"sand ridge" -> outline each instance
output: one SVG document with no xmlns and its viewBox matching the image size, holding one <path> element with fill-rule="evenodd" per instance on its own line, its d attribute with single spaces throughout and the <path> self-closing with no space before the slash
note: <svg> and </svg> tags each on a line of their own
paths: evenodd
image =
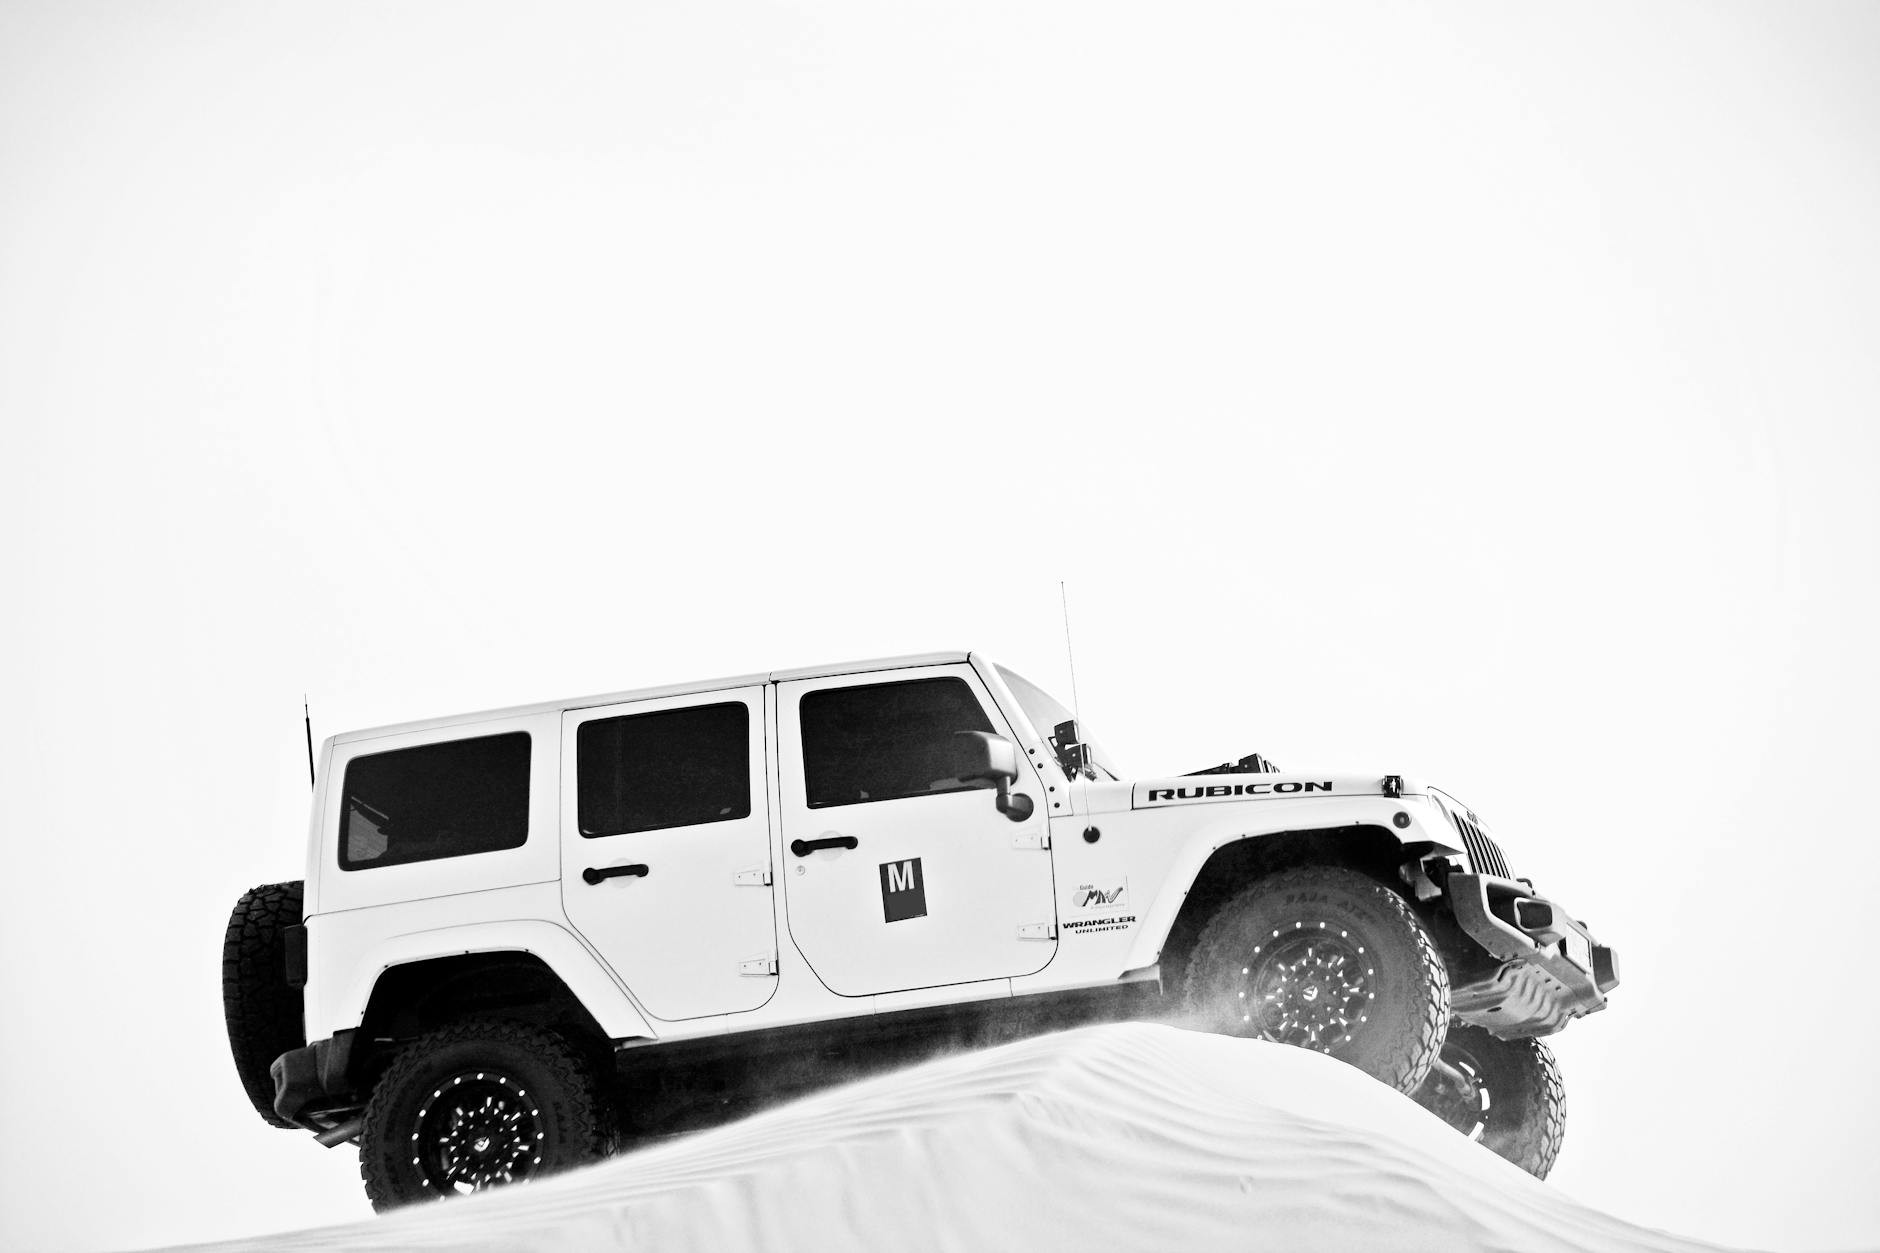
<svg viewBox="0 0 1880 1253">
<path fill-rule="evenodd" d="M 631 1153 L 558 1178 L 401 1212 L 363 1223 L 202 1247 L 304 1250 L 710 1250 L 958 1250 L 1390 1250 L 1456 1253 L 1678 1253 L 1719 1247 L 1642 1228 L 1592 1210 L 1464 1140 L 1410 1101 L 1328 1057 L 1262 1042 L 1231 1039 L 1159 1024 L 1119 1024 L 1085 1028 L 950 1057 L 833 1089 L 719 1129 Z"/>
</svg>

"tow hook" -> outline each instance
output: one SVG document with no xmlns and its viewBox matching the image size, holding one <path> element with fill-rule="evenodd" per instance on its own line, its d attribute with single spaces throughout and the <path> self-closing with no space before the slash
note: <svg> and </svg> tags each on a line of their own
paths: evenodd
<svg viewBox="0 0 1880 1253">
<path fill-rule="evenodd" d="M 1562 931 L 1556 926 L 1552 907 L 1546 902 L 1518 897 L 1514 902 L 1516 924 L 1539 944 L 1545 945 L 1558 942 L 1562 937 Z"/>
</svg>

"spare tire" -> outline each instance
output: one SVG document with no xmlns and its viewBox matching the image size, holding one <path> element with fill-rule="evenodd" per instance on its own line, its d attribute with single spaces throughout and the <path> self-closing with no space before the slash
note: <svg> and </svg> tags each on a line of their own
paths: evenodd
<svg viewBox="0 0 1880 1253">
<path fill-rule="evenodd" d="M 302 991 L 288 984 L 286 929 L 302 923 L 303 881 L 256 886 L 243 894 L 230 915 L 223 950 L 223 997 L 229 1041 L 237 1072 L 256 1111 L 269 1123 L 282 1128 L 296 1125 L 274 1113 L 274 1087 L 269 1066 L 282 1053 L 305 1046 Z"/>
</svg>

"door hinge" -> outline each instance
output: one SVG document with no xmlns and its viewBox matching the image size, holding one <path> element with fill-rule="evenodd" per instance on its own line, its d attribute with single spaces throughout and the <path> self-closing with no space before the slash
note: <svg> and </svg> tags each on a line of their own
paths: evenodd
<svg viewBox="0 0 1880 1253">
<path fill-rule="evenodd" d="M 1013 837 L 1012 847 L 1016 849 L 1051 849 L 1051 838 L 1048 830 L 1029 834 L 1020 834 Z"/>
<path fill-rule="evenodd" d="M 778 975 L 777 958 L 773 955 L 746 959 L 739 962 L 739 976 L 765 977 Z"/>
<path fill-rule="evenodd" d="M 1036 922 L 1038 923 L 1020 924 L 1017 929 L 1017 937 L 1022 940 L 1042 940 L 1055 939 L 1057 935 L 1057 929 L 1054 922 Z"/>
<path fill-rule="evenodd" d="M 734 885 L 741 886 L 767 886 L 772 884 L 772 877 L 771 870 L 767 867 L 756 867 L 738 871 L 734 875 Z"/>
</svg>

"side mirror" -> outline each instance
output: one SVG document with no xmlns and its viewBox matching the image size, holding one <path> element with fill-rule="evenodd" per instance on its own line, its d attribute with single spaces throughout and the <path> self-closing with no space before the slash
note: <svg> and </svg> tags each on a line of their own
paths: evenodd
<svg viewBox="0 0 1880 1253">
<path fill-rule="evenodd" d="M 964 781 L 987 781 L 996 784 L 996 808 L 1013 821 L 1019 822 L 1031 817 L 1035 804 L 1028 795 L 1012 796 L 1010 786 L 1019 776 L 1017 747 L 1012 741 L 988 732 L 957 732 L 954 738 L 954 776 Z"/>
</svg>

